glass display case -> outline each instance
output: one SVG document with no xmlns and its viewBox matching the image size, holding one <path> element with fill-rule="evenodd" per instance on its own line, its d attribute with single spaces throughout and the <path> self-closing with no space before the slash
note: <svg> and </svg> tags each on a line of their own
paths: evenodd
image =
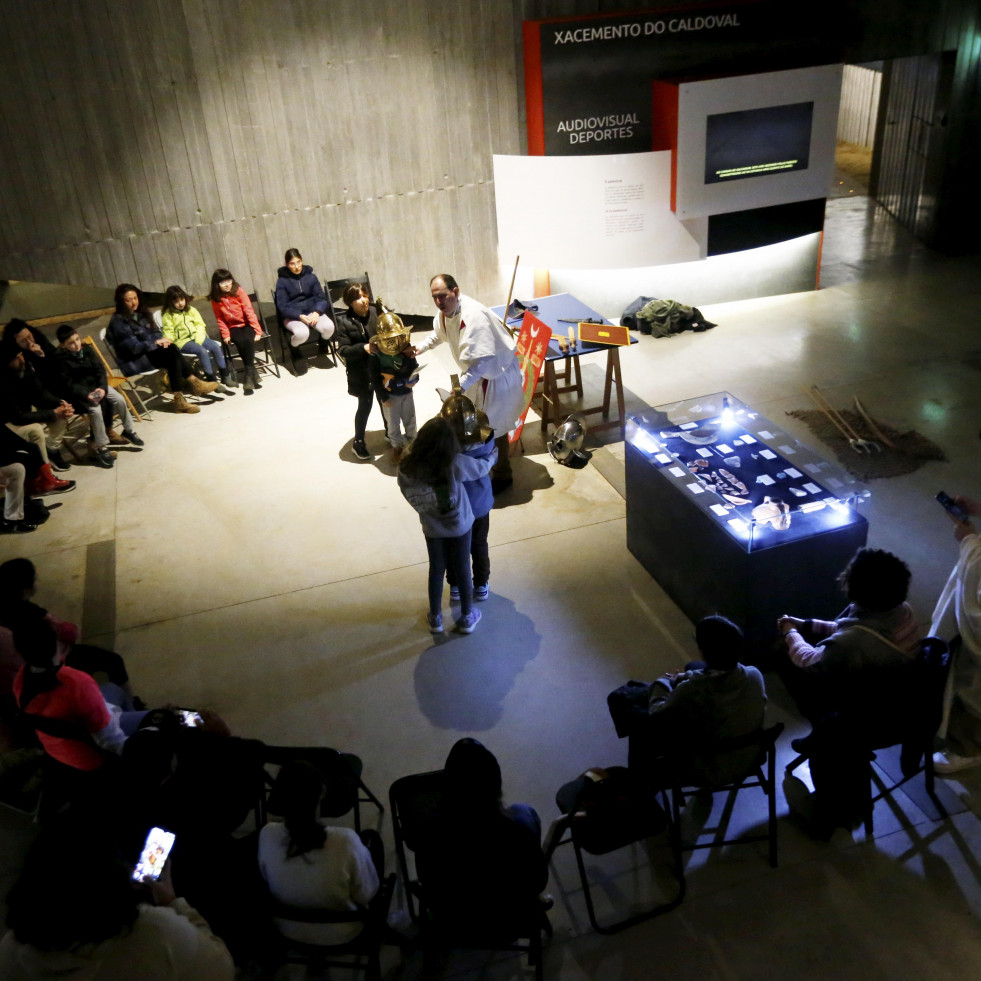
<svg viewBox="0 0 981 981">
<path fill-rule="evenodd" d="M 865 521 L 857 509 L 870 492 L 843 468 L 825 459 L 733 395 L 723 392 L 649 409 L 628 419 L 626 440 L 670 486 L 718 524 L 741 547 L 748 551 L 770 548 Z"/>
<path fill-rule="evenodd" d="M 867 490 L 838 465 L 830 463 L 742 401 L 725 392 L 645 410 L 628 420 L 625 448 L 627 548 L 692 622 L 712 613 L 723 613 L 743 627 L 751 657 L 762 660 L 773 647 L 778 616 L 786 614 L 827 619 L 835 616 L 845 604 L 836 577 L 868 536 L 868 522 L 858 507 L 868 496 Z"/>
</svg>

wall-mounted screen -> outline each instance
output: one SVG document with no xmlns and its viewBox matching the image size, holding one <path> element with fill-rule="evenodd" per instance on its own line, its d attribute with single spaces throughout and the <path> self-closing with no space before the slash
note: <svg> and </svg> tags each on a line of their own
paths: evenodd
<svg viewBox="0 0 981 981">
<path fill-rule="evenodd" d="M 814 104 L 811 101 L 709 115 L 706 122 L 705 183 L 709 184 L 755 177 L 772 173 L 805 170 L 808 165 Z"/>
</svg>

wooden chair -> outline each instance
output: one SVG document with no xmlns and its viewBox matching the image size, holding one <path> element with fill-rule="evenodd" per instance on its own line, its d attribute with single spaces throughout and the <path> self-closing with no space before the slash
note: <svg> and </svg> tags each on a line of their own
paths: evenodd
<svg viewBox="0 0 981 981">
<path fill-rule="evenodd" d="M 139 393 L 137 382 L 160 373 L 158 369 L 128 377 L 121 374 L 118 370 L 113 368 L 92 336 L 82 337 L 82 343 L 90 345 L 98 356 L 106 372 L 107 383 L 121 394 L 125 401 L 130 412 L 136 420 L 143 421 L 143 416 L 152 419 L 152 413 Z M 162 396 L 162 392 L 153 392 L 148 389 L 150 401 Z M 143 415 L 137 410 L 130 397 L 130 392 L 135 397 L 142 410 Z M 106 328 L 101 328 L 99 335 L 101 342 L 106 343 Z"/>
</svg>

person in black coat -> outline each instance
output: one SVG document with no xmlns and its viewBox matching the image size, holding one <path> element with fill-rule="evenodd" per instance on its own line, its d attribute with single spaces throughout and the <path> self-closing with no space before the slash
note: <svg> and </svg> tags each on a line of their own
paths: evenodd
<svg viewBox="0 0 981 981">
<path fill-rule="evenodd" d="M 48 390 L 26 358 L 24 351 L 11 336 L 5 334 L 0 350 L 0 420 L 18 435 L 36 445 L 41 454 L 44 464 L 49 464 L 56 470 L 68 470 L 68 465 L 61 453 L 65 429 L 74 412 L 71 404 Z"/>
<path fill-rule="evenodd" d="M 54 359 L 55 347 L 42 331 L 19 318 L 12 318 L 4 330 L 3 339 L 13 341 L 24 353 L 25 361 L 32 367 L 45 388 L 61 398 L 64 394 L 59 388 L 59 379 Z"/>
<path fill-rule="evenodd" d="M 347 309 L 337 316 L 336 340 L 338 351 L 347 369 L 348 393 L 359 400 L 355 416 L 355 434 L 352 448 L 359 459 L 366 460 L 372 458 L 365 444 L 365 432 L 373 398 L 372 363 L 373 346 L 371 341 L 377 330 L 377 312 L 370 302 L 367 292 L 361 284 L 350 284 L 342 296 Z"/>
<path fill-rule="evenodd" d="M 101 467 L 110 468 L 114 465 L 109 450 L 110 444 L 124 445 L 130 443 L 141 447 L 143 440 L 133 431 L 133 422 L 122 395 L 108 384 L 105 370 L 100 358 L 91 346 L 84 345 L 76 330 L 69 324 L 62 324 L 57 331 L 59 345 L 54 354 L 54 361 L 58 368 L 61 388 L 77 413 L 87 415 L 90 423 L 94 460 Z M 111 430 L 113 411 L 119 416 L 124 434 L 118 437 Z"/>
</svg>

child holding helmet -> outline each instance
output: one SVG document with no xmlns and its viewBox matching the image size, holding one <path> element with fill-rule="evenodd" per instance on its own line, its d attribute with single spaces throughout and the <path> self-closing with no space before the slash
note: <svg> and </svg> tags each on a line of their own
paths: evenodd
<svg viewBox="0 0 981 981">
<path fill-rule="evenodd" d="M 416 436 L 416 419 L 412 388 L 418 381 L 418 361 L 405 351 L 410 345 L 410 331 L 395 313 L 386 310 L 378 319 L 371 352 L 374 356 L 373 373 L 386 425 L 388 440 L 393 449 L 393 462 L 398 463 L 406 447 Z"/>
</svg>

